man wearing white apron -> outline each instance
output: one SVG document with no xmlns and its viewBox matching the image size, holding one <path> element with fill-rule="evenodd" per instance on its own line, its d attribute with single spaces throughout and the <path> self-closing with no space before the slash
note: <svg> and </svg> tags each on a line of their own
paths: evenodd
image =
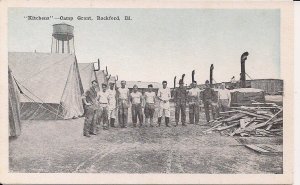
<svg viewBox="0 0 300 185">
<path fill-rule="evenodd" d="M 162 83 L 163 87 L 158 90 L 158 92 L 157 96 L 160 101 L 160 105 L 158 121 L 158 126 L 160 126 L 161 122 L 162 115 L 163 116 L 165 116 L 165 123 L 167 127 L 171 127 L 169 126 L 170 114 L 170 105 L 169 101 L 171 98 L 171 94 L 170 90 L 167 86 L 167 81 L 163 81 Z"/>
<path fill-rule="evenodd" d="M 115 124 L 116 114 L 116 108 L 117 110 L 116 101 L 116 91 L 114 87 L 115 84 L 112 82 L 109 83 L 110 89 L 108 90 L 109 98 L 109 107 L 108 105 L 109 112 L 108 117 L 109 115 L 110 125 L 111 127 L 115 127 L 114 122 Z"/>
</svg>

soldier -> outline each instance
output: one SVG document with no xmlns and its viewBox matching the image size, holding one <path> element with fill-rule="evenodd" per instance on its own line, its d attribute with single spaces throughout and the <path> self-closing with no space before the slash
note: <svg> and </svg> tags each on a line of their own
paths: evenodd
<svg viewBox="0 0 300 185">
<path fill-rule="evenodd" d="M 109 122 L 111 127 L 115 127 L 114 122 L 115 124 L 116 114 L 117 105 L 116 102 L 116 92 L 114 86 L 116 85 L 112 82 L 109 83 L 110 89 L 108 90 L 109 96 L 109 115 L 108 115 L 110 120 Z"/>
<path fill-rule="evenodd" d="M 147 126 L 149 118 L 150 118 L 150 127 L 153 127 L 153 118 L 155 110 L 156 96 L 155 92 L 153 92 L 153 86 L 154 85 L 150 84 L 148 86 L 148 92 L 145 92 L 145 107 L 144 111 L 146 119 L 145 117 L 145 123 Z"/>
<path fill-rule="evenodd" d="M 97 98 L 96 98 L 99 104 L 98 115 L 98 123 L 100 124 L 102 120 L 103 124 L 103 129 L 106 130 L 108 129 L 108 109 L 109 97 L 109 93 L 107 91 L 107 86 L 106 84 L 102 84 L 102 91 L 99 91 L 97 94 Z"/>
<path fill-rule="evenodd" d="M 174 94 L 175 108 L 175 123 L 176 121 L 175 127 L 178 126 L 179 119 L 179 115 L 181 112 L 181 118 L 182 126 L 186 126 L 185 121 L 186 123 L 186 109 L 187 97 L 187 93 L 186 88 L 182 85 L 184 85 L 182 78 L 179 82 L 179 88 L 176 89 Z"/>
<path fill-rule="evenodd" d="M 188 95 L 189 111 L 189 118 L 190 124 L 199 124 L 199 120 L 200 106 L 200 90 L 197 86 L 197 82 L 195 81 L 193 81 L 191 86 L 193 87 L 188 91 Z"/>
<path fill-rule="evenodd" d="M 98 84 L 96 80 L 92 81 L 92 86 L 83 94 L 82 98 L 84 103 L 85 111 L 85 118 L 83 131 L 83 135 L 87 137 L 90 137 L 90 134 L 95 135 L 96 135 L 95 130 L 95 124 L 97 116 L 96 112 L 97 110 L 97 106 L 98 104 L 96 100 Z"/>
<path fill-rule="evenodd" d="M 213 104 L 214 94 L 214 90 L 211 88 L 208 80 L 206 80 L 205 84 L 205 88 L 203 92 L 202 93 L 202 98 L 204 105 L 205 113 L 207 122 L 211 121 L 210 120 L 210 109 L 211 109 L 213 117 L 213 119 L 215 119 L 214 108 Z"/>
<path fill-rule="evenodd" d="M 133 92 L 130 93 L 130 100 L 132 105 L 131 110 L 132 108 L 132 115 L 133 127 L 136 127 L 137 121 L 137 117 L 139 120 L 140 128 L 142 125 L 143 121 L 142 104 L 142 93 L 138 91 L 138 87 L 139 86 L 135 85 L 133 87 Z"/>
<path fill-rule="evenodd" d="M 221 89 L 219 89 L 218 94 L 218 100 L 219 106 L 222 112 L 228 111 L 230 106 L 231 100 L 231 94 L 229 90 L 225 88 L 225 83 L 222 83 L 221 85 Z"/>
<path fill-rule="evenodd" d="M 119 123 L 122 129 L 127 127 L 128 115 L 128 108 L 130 103 L 129 100 L 129 91 L 127 87 L 126 89 L 126 81 L 122 80 L 124 81 L 121 81 L 121 86 L 122 87 L 118 88 L 117 93 L 118 107 L 119 107 L 118 112 L 118 117 Z"/>
<path fill-rule="evenodd" d="M 171 94 L 170 90 L 167 86 L 167 81 L 163 81 L 162 83 L 163 87 L 158 90 L 157 98 L 161 101 L 160 102 L 159 107 L 160 105 L 158 120 L 158 126 L 160 126 L 161 122 L 162 115 L 163 116 L 165 116 L 165 123 L 167 127 L 171 127 L 169 126 L 170 110 L 170 105 L 169 101 L 171 98 Z"/>
</svg>

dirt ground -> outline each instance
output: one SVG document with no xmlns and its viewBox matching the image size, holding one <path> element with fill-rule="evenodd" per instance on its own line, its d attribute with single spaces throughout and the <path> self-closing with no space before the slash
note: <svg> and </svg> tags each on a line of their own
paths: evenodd
<svg viewBox="0 0 300 185">
<path fill-rule="evenodd" d="M 22 134 L 17 138 L 11 138 L 9 142 L 9 159 L 11 172 L 30 172 L 35 173 L 39 172 L 54 173 L 79 173 L 83 172 L 94 173 L 191 173 L 214 174 L 235 174 L 282 173 L 282 155 L 265 155 L 259 154 L 241 145 L 240 142 L 249 144 L 254 143 L 282 145 L 282 138 L 252 138 L 242 139 L 235 137 L 222 136 L 218 133 L 205 134 L 201 133 L 210 127 L 189 124 L 185 127 L 181 126 L 168 128 L 164 126 L 151 128 L 150 127 L 132 128 L 130 122 L 128 128 L 124 129 L 118 128 L 111 128 L 108 130 L 101 130 L 98 135 L 87 138 L 82 136 L 82 131 L 84 118 L 79 119 L 51 121 L 23 121 L 22 128 Z M 201 112 L 201 118 L 203 124 L 204 114 Z M 174 118 L 174 111 L 171 116 Z"/>
</svg>

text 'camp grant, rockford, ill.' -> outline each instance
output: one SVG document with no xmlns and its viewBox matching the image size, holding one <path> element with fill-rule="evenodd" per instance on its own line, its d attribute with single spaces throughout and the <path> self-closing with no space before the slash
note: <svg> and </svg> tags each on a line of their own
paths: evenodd
<svg viewBox="0 0 300 185">
<path fill-rule="evenodd" d="M 30 20 L 38 21 L 39 20 L 47 20 L 56 19 L 64 21 L 72 21 L 76 19 L 76 20 L 85 21 L 91 21 L 95 20 L 106 21 L 106 20 L 111 21 L 130 20 L 132 20 L 132 17 L 130 16 L 96 16 L 95 18 L 91 16 L 79 16 L 75 17 L 71 16 L 61 16 L 57 17 L 51 16 L 24 16 L 25 19 Z"/>
</svg>

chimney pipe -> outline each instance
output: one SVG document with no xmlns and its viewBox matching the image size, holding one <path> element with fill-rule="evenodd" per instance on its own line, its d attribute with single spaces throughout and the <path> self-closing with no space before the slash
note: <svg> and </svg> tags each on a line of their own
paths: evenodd
<svg viewBox="0 0 300 185">
<path fill-rule="evenodd" d="M 193 70 L 192 73 L 192 84 L 195 80 L 194 77 L 195 73 L 195 70 Z"/>
<path fill-rule="evenodd" d="M 240 82 L 241 82 L 240 86 L 241 88 L 245 88 L 246 86 L 246 79 L 245 64 L 246 59 L 247 61 L 247 57 L 249 54 L 248 52 L 244 52 L 241 56 L 241 67 Z"/>
<path fill-rule="evenodd" d="M 210 85 L 214 84 L 213 83 L 213 74 L 214 66 L 215 65 L 211 64 L 210 69 Z"/>
</svg>

